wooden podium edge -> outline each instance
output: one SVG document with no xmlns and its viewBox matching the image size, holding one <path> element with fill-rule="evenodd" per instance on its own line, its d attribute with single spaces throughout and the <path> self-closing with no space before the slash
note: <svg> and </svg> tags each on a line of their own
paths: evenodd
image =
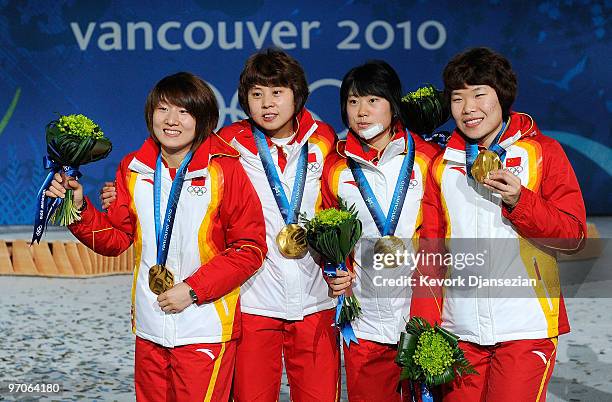
<svg viewBox="0 0 612 402">
<path fill-rule="evenodd" d="M 118 257 L 109 257 L 100 255 L 87 248 L 79 242 L 73 241 L 42 241 L 38 244 L 30 246 L 23 240 L 0 240 L 0 276 L 63 278 L 90 278 L 132 274 L 132 262 L 128 258 L 133 255 L 132 246 Z M 112 270 L 104 269 L 111 266 Z"/>
</svg>

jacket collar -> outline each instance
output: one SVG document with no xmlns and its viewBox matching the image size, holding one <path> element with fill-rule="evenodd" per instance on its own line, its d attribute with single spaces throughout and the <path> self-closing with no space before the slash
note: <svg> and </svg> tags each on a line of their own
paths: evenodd
<svg viewBox="0 0 612 402">
<path fill-rule="evenodd" d="M 520 139 L 536 135 L 538 131 L 534 121 L 530 115 L 524 113 L 512 112 L 509 118 L 509 122 L 505 131 L 500 139 L 499 145 L 506 149 Z M 444 154 L 444 159 L 458 163 L 466 164 L 466 156 L 465 149 L 466 141 L 464 135 L 456 128 L 451 135 L 447 144 Z"/>
<path fill-rule="evenodd" d="M 300 146 L 304 144 L 317 129 L 318 125 L 309 111 L 304 107 L 299 114 L 295 117 L 295 121 L 297 128 L 295 136 L 288 145 L 298 144 Z M 254 134 L 252 130 L 252 126 L 253 122 L 249 119 L 232 124 L 234 130 L 232 143 L 236 142 L 244 149 L 248 150 L 252 155 L 258 155 L 257 147 L 255 141 Z M 268 146 L 272 146 L 272 141 L 266 136 Z"/>
<path fill-rule="evenodd" d="M 217 156 L 222 156 L 239 157 L 239 153 L 232 147 L 214 133 L 211 133 L 195 151 L 192 159 L 187 168 L 187 172 L 185 175 L 185 179 L 197 177 L 202 177 L 207 175 L 207 168 L 211 158 Z M 154 173 L 160 148 L 151 137 L 148 137 L 140 148 L 135 154 L 129 165 L 129 169 L 139 173 L 150 174 Z"/>
<path fill-rule="evenodd" d="M 396 156 L 407 152 L 407 144 L 406 131 L 402 125 L 398 122 L 394 127 L 395 134 L 393 138 L 389 143 L 382 151 L 378 151 L 372 147 L 361 141 L 359 137 L 351 131 L 348 132 L 344 149 L 344 154 L 354 160 L 371 166 L 375 166 L 374 159 L 380 163 L 384 163 Z"/>
</svg>

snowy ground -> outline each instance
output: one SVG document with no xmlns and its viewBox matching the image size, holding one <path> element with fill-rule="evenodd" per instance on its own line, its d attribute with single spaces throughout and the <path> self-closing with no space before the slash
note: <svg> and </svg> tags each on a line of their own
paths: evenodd
<svg viewBox="0 0 612 402">
<path fill-rule="evenodd" d="M 0 276 L 0 327 L 1 331 L 0 364 L 0 400 L 133 401 L 133 339 L 129 323 L 131 277 L 124 275 L 88 279 L 72 279 Z M 560 338 L 556 367 L 548 391 L 548 401 L 612 401 L 612 321 L 609 316 L 612 309 L 612 275 L 607 273 L 608 265 L 579 262 L 563 265 L 578 276 L 588 273 L 587 280 L 572 288 L 566 301 L 573 332 Z M 7 392 L 7 382 L 36 383 L 61 383 L 64 390 L 62 395 L 21 397 L 17 398 Z M 598 227 L 603 236 L 612 237 L 612 219 L 598 220 Z M 284 380 L 280 401 L 289 401 L 288 386 Z M 0 233 L 0 238 L 7 238 L 6 233 Z"/>
</svg>

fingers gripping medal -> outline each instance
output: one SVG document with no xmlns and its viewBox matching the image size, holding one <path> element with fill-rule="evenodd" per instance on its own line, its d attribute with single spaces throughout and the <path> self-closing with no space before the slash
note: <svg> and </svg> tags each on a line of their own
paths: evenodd
<svg viewBox="0 0 612 402">
<path fill-rule="evenodd" d="M 152 292 L 159 295 L 165 292 L 170 289 L 174 286 L 174 275 L 170 270 L 163 266 L 157 264 L 150 268 L 149 273 L 149 286 Z"/>
<path fill-rule="evenodd" d="M 495 152 L 488 150 L 479 153 L 474 162 L 471 168 L 471 173 L 475 180 L 483 184 L 484 179 L 488 178 L 490 173 L 495 170 L 502 169 L 502 163 L 499 155 Z"/>
<path fill-rule="evenodd" d="M 280 252 L 285 258 L 298 259 L 304 257 L 308 251 L 308 247 L 306 237 L 306 230 L 297 224 L 288 224 L 277 234 L 276 241 Z"/>
<path fill-rule="evenodd" d="M 374 255 L 382 255 L 383 266 L 386 268 L 395 268 L 399 266 L 399 256 L 404 254 L 406 247 L 402 239 L 394 235 L 399 219 L 407 192 L 410 179 L 413 170 L 415 150 L 414 141 L 410 132 L 407 129 L 406 133 L 407 147 L 407 151 L 400 169 L 392 198 L 387 215 L 385 216 L 372 189 L 369 184 L 361 167 L 357 162 L 349 158 L 349 166 L 358 188 L 375 223 L 381 235 L 381 237 L 374 243 Z"/>
<path fill-rule="evenodd" d="M 271 189 L 282 216 L 286 224 L 277 235 L 276 240 L 279 251 L 285 258 L 294 259 L 298 259 L 302 258 L 306 255 L 308 248 L 305 229 L 300 226 L 296 223 L 302 200 L 305 185 L 307 169 L 308 147 L 308 141 L 301 148 L 290 203 L 285 193 L 272 158 L 265 136 L 260 130 L 253 126 L 252 128 L 259 155 Z"/>
<path fill-rule="evenodd" d="M 172 183 L 166 207 L 163 224 L 161 221 L 161 186 L 162 164 L 161 151 L 157 160 L 154 176 L 154 188 L 153 192 L 154 204 L 154 214 L 157 248 L 157 263 L 149 269 L 149 286 L 152 292 L 159 295 L 174 287 L 174 276 L 172 272 L 166 265 L 170 240 L 175 216 L 177 209 L 186 171 L 193 154 L 190 152 L 185 156 L 180 166 Z"/>
<path fill-rule="evenodd" d="M 498 143 L 505 130 L 508 123 L 504 122 L 500 130 L 489 146 L 489 149 L 479 152 L 478 151 L 478 143 L 466 141 L 466 164 L 467 176 L 471 177 L 479 183 L 483 183 L 486 178 L 488 178 L 490 173 L 495 170 L 502 169 L 503 167 L 502 161 L 505 156 L 506 150 Z"/>
</svg>

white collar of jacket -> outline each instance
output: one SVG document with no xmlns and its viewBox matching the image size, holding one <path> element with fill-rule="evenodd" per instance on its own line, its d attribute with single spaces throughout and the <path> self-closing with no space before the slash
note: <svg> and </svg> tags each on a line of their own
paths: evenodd
<svg viewBox="0 0 612 402">
<path fill-rule="evenodd" d="M 239 123 L 238 130 L 231 140 L 231 145 L 240 151 L 241 156 L 248 161 L 255 160 L 259 160 L 258 152 L 251 126 L 252 122 L 249 120 L 244 120 Z M 300 149 L 303 144 L 306 143 L 319 126 L 308 110 L 304 108 L 295 118 L 297 128 L 295 137 L 287 146 L 293 149 Z M 273 144 L 270 139 L 266 137 L 267 143 L 270 148 Z"/>
<path fill-rule="evenodd" d="M 372 161 L 374 153 L 378 153 L 378 165 L 384 164 L 390 161 L 396 156 L 407 153 L 407 141 L 406 132 L 400 124 L 395 125 L 395 133 L 394 137 L 385 148 L 381 152 L 377 152 L 363 143 L 357 136 L 349 130 L 347 135 L 344 153 L 346 157 L 349 157 L 363 165 L 371 166 L 375 168 L 376 166 Z"/>
<path fill-rule="evenodd" d="M 240 155 L 237 151 L 215 134 L 211 133 L 196 150 L 191 161 L 188 166 L 185 178 L 187 180 L 198 177 L 206 177 L 208 174 L 208 165 L 211 158 L 217 156 L 222 156 L 239 157 Z M 140 148 L 135 154 L 128 167 L 131 170 L 137 173 L 148 175 L 153 175 L 160 150 L 160 148 L 151 137 L 148 137 Z"/>
<path fill-rule="evenodd" d="M 511 114 L 508 126 L 499 143 L 505 150 L 517 141 L 522 138 L 536 135 L 537 131 L 532 117 L 524 113 L 513 112 Z M 466 164 L 465 140 L 462 134 L 456 128 L 450 137 L 443 156 L 444 159 L 461 164 Z"/>
</svg>

